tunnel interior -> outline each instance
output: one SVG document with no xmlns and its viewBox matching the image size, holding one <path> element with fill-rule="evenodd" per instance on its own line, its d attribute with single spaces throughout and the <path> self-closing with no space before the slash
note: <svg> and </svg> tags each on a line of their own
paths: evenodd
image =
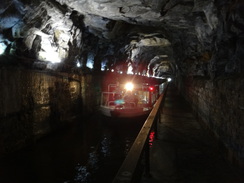
<svg viewBox="0 0 244 183">
<path fill-rule="evenodd" d="M 183 0 L 136 0 L 130 1 L 108 0 L 2 0 L 0 6 L 0 140 L 0 157 L 13 152 L 68 124 L 72 118 L 78 114 L 90 114 L 98 109 L 103 75 L 108 73 L 133 75 L 158 79 L 165 79 L 170 78 L 191 105 L 196 115 L 213 133 L 226 148 L 224 154 L 231 163 L 240 167 L 244 168 L 244 79 L 243 75 L 244 67 L 243 61 L 244 55 L 244 4 L 242 0 Z"/>
</svg>

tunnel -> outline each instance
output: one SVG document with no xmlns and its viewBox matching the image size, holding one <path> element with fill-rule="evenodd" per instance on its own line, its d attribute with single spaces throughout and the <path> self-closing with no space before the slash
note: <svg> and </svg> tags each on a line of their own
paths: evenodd
<svg viewBox="0 0 244 183">
<path fill-rule="evenodd" d="M 77 120 L 81 123 L 98 113 L 105 79 L 108 78 L 113 82 L 126 77 L 140 78 L 144 81 L 161 83 L 168 82 L 186 100 L 196 117 L 221 145 L 221 154 L 229 164 L 242 173 L 244 169 L 244 63 L 244 5 L 243 0 L 108 0 L 1 0 L 0 9 L 0 156 L 1 160 L 24 149 L 39 143 L 43 139 L 49 138 L 53 134 L 60 133 L 65 129 L 74 125 L 73 121 Z"/>
</svg>

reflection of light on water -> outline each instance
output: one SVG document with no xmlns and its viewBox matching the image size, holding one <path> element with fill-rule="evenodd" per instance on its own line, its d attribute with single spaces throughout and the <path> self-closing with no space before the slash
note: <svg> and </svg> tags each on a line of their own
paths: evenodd
<svg viewBox="0 0 244 183">
<path fill-rule="evenodd" d="M 88 155 L 87 164 L 78 164 L 75 170 L 75 177 L 71 180 L 64 183 L 90 183 L 99 182 L 103 180 L 108 182 L 112 182 L 106 180 L 112 180 L 115 170 L 121 166 L 120 161 L 122 162 L 124 158 L 128 153 L 134 141 L 135 136 L 129 133 L 135 132 L 135 126 L 129 126 L 134 130 L 130 130 L 122 128 L 117 131 L 116 129 L 112 129 L 115 131 L 107 131 L 103 133 L 98 144 L 93 144 L 90 147 L 90 151 Z M 118 136 L 122 138 L 117 139 Z M 115 161 L 116 158 L 116 163 Z"/>
<path fill-rule="evenodd" d="M 89 157 L 86 165 L 84 166 L 83 166 L 79 164 L 75 167 L 76 173 L 74 180 L 75 183 L 87 183 L 92 182 L 93 178 L 94 179 L 93 175 L 98 171 L 101 165 L 102 159 L 105 157 L 109 157 L 111 154 L 111 140 L 105 136 L 104 136 L 101 142 L 100 147 L 101 148 L 95 148 L 95 150 L 93 145 L 91 148 L 93 149 L 93 151 L 89 153 Z"/>
<path fill-rule="evenodd" d="M 91 170 L 95 171 L 94 170 L 98 169 L 98 165 L 97 167 L 99 160 L 99 159 L 98 155 L 96 151 L 89 153 L 89 155 L 88 164 L 91 169 Z"/>
<path fill-rule="evenodd" d="M 89 153 L 89 158 L 87 163 L 88 164 L 84 166 L 79 164 L 75 167 L 76 173 L 75 177 L 74 178 L 75 183 L 85 183 L 92 182 L 92 175 L 98 170 L 99 166 L 98 167 L 99 161 L 99 157 L 96 151 L 92 151 L 94 152 Z"/>
<path fill-rule="evenodd" d="M 101 151 L 104 157 L 108 157 L 111 153 L 111 149 L 110 148 L 111 142 L 109 138 L 105 137 L 104 137 L 101 143 Z"/>
<path fill-rule="evenodd" d="M 97 155 L 96 151 L 92 151 L 94 152 L 89 153 L 89 158 L 87 164 L 85 166 L 78 163 L 76 167 L 75 168 L 76 174 L 74 178 L 74 182 L 77 183 L 87 183 L 91 182 L 93 173 L 98 169 L 99 159 L 98 155 Z"/>
<path fill-rule="evenodd" d="M 150 131 L 149 138 L 149 146 L 151 147 L 155 138 L 155 132 L 153 130 L 151 133 Z"/>
<path fill-rule="evenodd" d="M 83 166 L 79 164 L 75 167 L 77 173 L 74 179 L 75 182 L 84 183 L 89 181 L 91 175 L 90 174 L 88 171 L 86 166 Z"/>
</svg>

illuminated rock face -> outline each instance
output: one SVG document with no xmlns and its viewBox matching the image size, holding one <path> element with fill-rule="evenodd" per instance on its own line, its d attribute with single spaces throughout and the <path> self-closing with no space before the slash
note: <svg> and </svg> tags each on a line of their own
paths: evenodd
<svg viewBox="0 0 244 183">
<path fill-rule="evenodd" d="M 1 21 L 0 27 L 4 30 L 8 31 L 8 37 L 6 37 L 6 34 L 2 33 L 0 38 L 1 38 L 3 42 L 0 46 L 1 52 L 6 52 L 6 54 L 14 54 L 21 56 L 31 57 L 34 59 L 41 61 L 48 61 L 54 63 L 59 63 L 69 59 L 73 59 L 80 54 L 80 50 L 76 49 L 81 47 L 81 39 L 82 33 L 80 29 L 76 27 L 71 19 L 72 12 L 68 11 L 63 12 L 56 7 L 54 5 L 44 1 L 39 4 L 24 4 L 17 1 L 10 1 L 7 3 L 6 1 L 5 9 L 2 8 L 2 16 L 6 17 L 4 17 Z M 71 53 L 70 52 L 73 48 L 77 50 Z M 4 15 L 10 11 L 10 14 L 7 16 Z M 15 11 L 16 12 L 11 12 L 10 10 Z M 8 46 L 10 49 L 6 50 Z M 15 10 L 11 9 L 15 8 Z"/>
<path fill-rule="evenodd" d="M 33 1 L 23 0 L 12 0 L 3 2 L 0 6 L 0 53 L 30 57 L 37 60 L 68 64 L 72 68 L 78 63 L 86 68 L 88 55 L 92 55 L 89 68 L 97 67 L 101 64 L 103 68 L 119 70 L 121 62 L 130 67 L 130 71 L 157 76 L 168 76 L 168 74 L 175 74 L 175 68 L 180 68 L 179 72 L 184 75 L 216 77 L 226 73 L 234 73 L 243 71 L 243 65 L 238 58 L 243 58 L 243 14 L 242 9 L 244 5 L 240 0 L 231 3 L 226 0 L 213 2 L 212 0 L 188 0 L 184 1 L 170 0 L 136 0 L 132 1 L 108 0 L 101 1 L 79 0 Z M 160 59 L 155 63 L 155 58 L 161 55 L 168 55 L 164 59 Z M 155 64 L 151 66 L 152 59 Z M 166 71 L 166 63 L 169 69 Z"/>
</svg>

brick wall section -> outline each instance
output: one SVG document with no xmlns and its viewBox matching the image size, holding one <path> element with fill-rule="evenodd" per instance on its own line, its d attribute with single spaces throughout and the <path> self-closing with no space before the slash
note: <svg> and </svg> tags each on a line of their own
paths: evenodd
<svg viewBox="0 0 244 183">
<path fill-rule="evenodd" d="M 244 169 L 244 78 L 222 78 L 212 81 L 200 78 L 189 78 L 178 82 L 178 85 L 181 89 L 182 93 L 185 97 L 191 104 L 194 111 L 196 115 L 215 136 L 222 146 L 221 150 L 226 158 L 234 165 L 236 165 Z"/>
<path fill-rule="evenodd" d="M 36 140 L 70 123 L 77 114 L 82 113 L 81 80 L 80 76 L 68 74 L 49 72 L 33 71 L 25 69 L 7 68 L 2 67 L 0 70 L 0 156 L 10 152 L 12 152 L 23 147 L 28 144 L 32 143 Z"/>
</svg>

